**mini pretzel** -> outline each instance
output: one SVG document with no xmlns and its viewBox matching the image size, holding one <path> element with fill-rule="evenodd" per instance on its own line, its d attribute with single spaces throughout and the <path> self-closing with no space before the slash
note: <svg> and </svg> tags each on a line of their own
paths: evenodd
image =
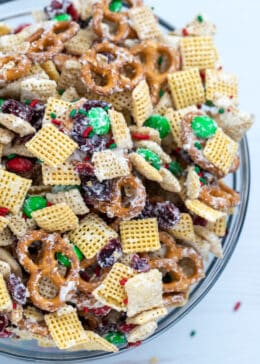
<svg viewBox="0 0 260 364">
<path fill-rule="evenodd" d="M 79 284 L 78 288 L 82 293 L 87 294 L 92 293 L 102 282 L 105 278 L 107 274 L 110 269 L 102 269 L 102 273 L 101 274 L 97 279 L 89 281 L 84 280 L 80 275 L 79 280 Z M 86 270 L 87 268 L 92 266 L 97 263 L 97 259 L 98 258 L 94 257 L 90 259 L 85 259 L 81 261 L 80 266 L 81 270 Z"/>
<path fill-rule="evenodd" d="M 101 2 L 97 2 L 93 7 L 93 29 L 98 36 L 98 37 L 102 39 L 106 39 L 114 43 L 118 43 L 121 42 L 131 35 L 133 31 L 129 25 L 127 12 L 120 12 L 118 13 L 109 11 L 109 6 L 112 0 L 102 0 Z M 116 31 L 112 34 L 104 28 L 104 21 L 108 21 L 116 26 Z M 142 5 L 142 0 L 127 0 L 126 2 L 129 7 L 134 7 Z"/>
<path fill-rule="evenodd" d="M 131 53 L 143 60 L 145 75 L 151 91 L 151 95 L 154 103 L 158 103 L 157 102 L 159 98 L 159 93 L 162 87 L 167 79 L 167 75 L 172 72 L 179 70 L 180 66 L 180 60 L 178 52 L 174 49 L 166 45 L 150 40 L 147 41 L 145 41 L 131 49 Z M 166 60 L 165 65 L 161 71 L 160 69 L 160 57 L 163 57 L 161 62 L 164 62 L 164 57 Z"/>
<path fill-rule="evenodd" d="M 108 42 L 104 42 L 96 45 L 84 55 L 81 61 L 83 65 L 81 70 L 84 82 L 91 91 L 100 95 L 111 95 L 114 91 L 131 90 L 143 79 L 143 68 L 140 62 L 134 58 L 130 52 L 126 48 L 118 47 Z M 98 59 L 98 54 L 103 54 L 108 57 L 108 63 L 104 62 L 100 63 Z M 133 77 L 124 75 L 123 71 L 128 68 L 132 70 Z M 103 84 L 99 85 L 93 75 L 93 73 L 102 80 Z"/>
<path fill-rule="evenodd" d="M 43 28 L 37 30 L 33 35 L 28 38 L 28 40 L 31 44 L 29 49 L 27 55 L 34 63 L 42 63 L 53 58 L 57 54 L 61 52 L 63 48 L 63 44 L 61 39 L 57 37 L 57 35 L 52 32 L 45 32 Z"/>
<path fill-rule="evenodd" d="M 75 288 L 78 282 L 79 261 L 72 248 L 57 234 L 48 234 L 39 230 L 31 232 L 18 242 L 17 251 L 19 260 L 26 271 L 30 273 L 30 277 L 27 284 L 27 288 L 30 294 L 30 298 L 35 306 L 43 310 L 51 312 L 57 311 L 64 303 L 60 296 L 60 290 L 64 287 L 66 289 L 69 282 L 75 283 Z M 42 296 L 39 291 L 39 284 L 42 278 L 47 277 L 59 288 L 57 296 L 53 298 L 46 298 Z M 65 278 L 60 274 L 58 268 L 58 262 L 55 258 L 55 253 L 57 253 L 60 252 L 70 259 L 71 266 Z M 42 244 L 41 254 L 37 263 L 32 260 L 29 253 L 29 248 L 35 241 L 40 241 Z"/>
<path fill-rule="evenodd" d="M 140 179 L 132 175 L 120 178 L 114 183 L 113 188 L 111 201 L 107 202 L 99 202 L 95 207 L 100 211 L 112 217 L 118 217 L 126 219 L 131 219 L 139 215 L 143 209 L 145 205 L 146 195 L 145 189 Z M 125 193 L 125 198 L 121 195 L 123 190 Z"/>
<path fill-rule="evenodd" d="M 202 187 L 199 195 L 199 199 L 213 208 L 217 210 L 227 210 L 230 208 L 234 207 L 239 203 L 240 199 L 239 194 L 231 188 L 227 186 L 224 182 L 220 181 L 215 185 L 211 186 L 204 186 Z"/>
<path fill-rule="evenodd" d="M 5 82 L 9 82 L 14 81 L 26 75 L 30 72 L 31 65 L 31 61 L 24 55 L 18 55 L 14 56 L 8 56 L 0 57 L 0 83 Z M 11 65 L 11 67 L 8 66 Z"/>
<path fill-rule="evenodd" d="M 56 22 L 53 26 L 51 30 L 57 37 L 57 39 L 63 41 L 61 42 L 65 42 L 69 40 L 74 36 L 76 35 L 80 28 L 78 24 L 75 22 L 68 21 L 65 21 L 61 22 Z"/>
<path fill-rule="evenodd" d="M 172 237 L 168 233 L 164 232 L 160 232 L 160 239 L 161 243 L 165 244 L 167 250 L 166 254 L 164 258 L 149 258 L 149 264 L 151 268 L 163 269 L 167 271 L 172 277 L 173 281 L 169 283 L 163 283 L 163 293 L 178 292 L 183 292 L 189 288 L 193 284 L 200 280 L 204 276 L 203 262 L 202 257 L 192 248 L 185 246 L 177 245 Z M 184 259 L 190 261 L 194 273 L 187 275 L 183 268 L 180 264 Z"/>
<path fill-rule="evenodd" d="M 220 178 L 225 177 L 222 171 L 207 160 L 203 153 L 203 149 L 197 149 L 194 143 L 196 143 L 198 139 L 193 132 L 191 128 L 191 123 L 194 117 L 203 115 L 205 114 L 199 111 L 197 112 L 191 112 L 185 115 L 181 122 L 182 126 L 181 134 L 182 144 L 186 146 L 186 150 L 192 159 L 198 166 L 207 171 L 214 174 Z M 237 156 L 234 160 L 233 164 L 230 169 L 230 173 L 235 170 L 239 165 L 239 157 Z M 200 143 L 203 147 L 206 143 L 206 140 L 201 140 L 200 138 Z"/>
</svg>

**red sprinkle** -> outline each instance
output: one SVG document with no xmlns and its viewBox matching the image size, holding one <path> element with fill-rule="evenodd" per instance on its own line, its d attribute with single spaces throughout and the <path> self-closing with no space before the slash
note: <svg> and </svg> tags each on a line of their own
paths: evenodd
<svg viewBox="0 0 260 364">
<path fill-rule="evenodd" d="M 175 150 L 176 153 L 179 153 L 181 150 L 181 148 L 177 147 Z"/>
<path fill-rule="evenodd" d="M 14 34 L 20 33 L 22 30 L 31 25 L 32 24 L 27 23 L 19 25 L 16 29 L 15 27 Z"/>
<path fill-rule="evenodd" d="M 105 316 L 111 311 L 111 307 L 107 306 L 103 306 L 103 307 L 96 308 L 92 308 L 91 311 L 94 315 L 99 316 Z"/>
<path fill-rule="evenodd" d="M 198 175 L 199 177 L 203 177 L 203 173 L 201 172 L 199 172 Z"/>
<path fill-rule="evenodd" d="M 84 161 L 89 161 L 91 158 L 88 156 L 87 155 L 84 159 Z"/>
<path fill-rule="evenodd" d="M 14 301 L 13 303 L 13 309 L 16 309 L 17 307 L 17 305 Z"/>
<path fill-rule="evenodd" d="M 47 207 L 52 206 L 54 204 L 48 201 L 47 203 Z"/>
<path fill-rule="evenodd" d="M 101 273 L 101 269 L 98 265 L 95 269 L 95 272 L 94 272 L 97 277 L 99 277 Z"/>
<path fill-rule="evenodd" d="M 128 347 L 137 347 L 141 345 L 143 343 L 140 341 L 139 341 L 132 343 L 128 343 Z"/>
<path fill-rule="evenodd" d="M 9 212 L 9 209 L 4 207 L 0 207 L 0 216 L 1 216 L 5 217 Z"/>
<path fill-rule="evenodd" d="M 29 219 L 28 218 L 23 212 L 22 216 L 24 219 L 25 220 Z"/>
<path fill-rule="evenodd" d="M 125 298 L 123 301 L 123 302 L 126 306 L 128 303 L 128 298 Z"/>
<path fill-rule="evenodd" d="M 61 121 L 60 121 L 56 119 L 53 119 L 50 121 L 54 124 L 59 126 L 60 124 L 61 126 Z"/>
<path fill-rule="evenodd" d="M 86 138 L 87 138 L 90 133 L 92 132 L 93 128 L 92 126 L 88 126 L 84 131 L 82 134 L 83 137 Z"/>
<path fill-rule="evenodd" d="M 39 100 L 35 99 L 36 100 L 32 100 L 29 106 L 33 108 L 39 103 Z"/>
<path fill-rule="evenodd" d="M 107 148 L 111 147 L 109 146 L 113 144 L 114 144 L 114 140 L 115 139 L 111 138 L 106 145 Z"/>
<path fill-rule="evenodd" d="M 170 169 L 168 168 L 170 167 L 168 163 L 166 163 L 165 166 L 166 169 Z"/>
<path fill-rule="evenodd" d="M 125 285 L 128 280 L 127 278 L 122 278 L 120 281 L 120 285 L 123 286 Z"/>
<path fill-rule="evenodd" d="M 235 312 L 237 312 L 240 308 L 242 303 L 239 301 L 234 305 L 233 310 Z"/>
<path fill-rule="evenodd" d="M 200 76 L 203 82 L 205 82 L 205 78 L 206 76 L 204 71 L 200 71 Z"/>
<path fill-rule="evenodd" d="M 189 34 L 187 29 L 185 28 L 183 28 L 182 31 L 182 35 L 184 36 L 188 36 Z"/>
<path fill-rule="evenodd" d="M 133 133 L 132 135 L 133 139 L 140 140 L 149 140 L 150 138 L 151 137 L 147 134 L 143 134 Z"/>
<path fill-rule="evenodd" d="M 84 306 L 83 310 L 86 314 L 87 313 L 89 312 L 89 308 L 85 307 Z"/>
</svg>

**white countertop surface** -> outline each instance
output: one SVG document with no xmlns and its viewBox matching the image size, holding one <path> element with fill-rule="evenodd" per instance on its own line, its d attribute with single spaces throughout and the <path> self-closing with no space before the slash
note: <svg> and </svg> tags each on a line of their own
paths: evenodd
<svg viewBox="0 0 260 364">
<path fill-rule="evenodd" d="M 256 116 L 255 125 L 248 135 L 251 155 L 252 178 L 251 195 L 247 217 L 239 243 L 230 262 L 217 283 L 210 292 L 196 308 L 178 324 L 159 338 L 127 353 L 111 359 L 98 361 L 99 364 L 154 364 L 158 363 L 167 364 L 260 364 L 260 347 L 259 342 L 260 320 L 260 213 L 258 209 L 260 205 L 260 170 L 259 166 L 260 150 L 260 114 L 258 109 L 260 102 L 260 56 L 259 39 L 260 33 L 259 26 L 260 0 L 195 0 L 151 0 L 146 1 L 155 8 L 156 13 L 176 26 L 182 26 L 199 12 L 204 12 L 215 22 L 218 27 L 216 42 L 226 70 L 237 74 L 240 78 L 240 96 L 241 106 L 244 110 L 253 112 Z M 1 357 L 0 364 L 17 364 L 22 362 Z M 233 305 L 240 300 L 242 304 L 239 311 L 233 313 Z M 196 330 L 195 337 L 190 337 L 191 330 Z M 22 0 L 21 3 L 26 4 L 27 0 Z"/>
</svg>

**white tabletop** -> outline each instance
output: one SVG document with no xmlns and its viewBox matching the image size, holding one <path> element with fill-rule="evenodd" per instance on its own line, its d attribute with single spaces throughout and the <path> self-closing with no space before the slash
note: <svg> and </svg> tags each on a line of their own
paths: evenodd
<svg viewBox="0 0 260 364">
<path fill-rule="evenodd" d="M 216 42 L 226 70 L 236 73 L 240 78 L 240 96 L 241 106 L 244 110 L 253 112 L 256 116 L 256 122 L 253 128 L 249 133 L 249 138 L 252 167 L 252 176 L 251 197 L 246 221 L 236 250 L 226 269 L 217 283 L 207 296 L 193 311 L 174 327 L 159 338 L 136 349 L 112 359 L 99 361 L 100 364 L 153 364 L 157 363 L 170 364 L 259 364 L 260 358 L 259 334 L 260 328 L 260 264 L 259 260 L 260 246 L 260 214 L 258 209 L 260 205 L 260 189 L 258 184 L 260 179 L 260 172 L 258 157 L 260 160 L 260 127 L 259 122 L 260 114 L 258 109 L 260 102 L 260 75 L 259 24 L 260 4 L 259 0 L 220 0 L 216 1 L 208 0 L 151 0 L 147 2 L 155 7 L 156 13 L 177 26 L 182 26 L 196 14 L 200 12 L 206 13 L 218 25 L 218 34 Z M 18 364 L 18 361 L 0 357 L 1 364 Z M 239 311 L 233 313 L 233 305 L 240 300 L 242 304 Z M 189 337 L 192 330 L 196 331 L 195 337 Z M 27 0 L 21 0 L 24 5 Z"/>
</svg>

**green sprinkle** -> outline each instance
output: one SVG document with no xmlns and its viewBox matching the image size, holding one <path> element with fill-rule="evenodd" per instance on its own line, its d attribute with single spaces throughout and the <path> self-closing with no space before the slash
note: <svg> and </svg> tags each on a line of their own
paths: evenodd
<svg viewBox="0 0 260 364">
<path fill-rule="evenodd" d="M 10 160 L 16 157 L 16 154 L 9 154 L 7 157 L 8 160 Z"/>
<path fill-rule="evenodd" d="M 123 345 L 127 343 L 127 340 L 125 336 L 122 332 L 109 332 L 105 335 L 105 339 L 109 342 L 117 346 Z"/>
<path fill-rule="evenodd" d="M 68 257 L 64 255 L 60 252 L 58 252 L 55 254 L 56 258 L 60 264 L 66 267 L 70 267 L 71 265 L 71 263 Z"/>
<path fill-rule="evenodd" d="M 205 186 L 207 183 L 207 182 L 205 178 L 201 177 L 199 178 L 200 182 L 202 182 Z"/>
<path fill-rule="evenodd" d="M 178 162 L 174 161 L 173 161 L 169 163 L 169 167 L 168 168 L 172 174 L 177 175 L 175 176 L 179 177 L 182 175 L 183 171 L 183 170 L 181 166 Z"/>
<path fill-rule="evenodd" d="M 164 94 L 166 92 L 162 89 L 160 89 L 159 94 L 160 99 Z"/>
<path fill-rule="evenodd" d="M 214 107 L 214 104 L 211 100 L 207 100 L 205 104 L 205 105 L 210 107 Z"/>
<path fill-rule="evenodd" d="M 156 169 L 159 170 L 161 167 L 161 162 L 162 164 L 160 157 L 155 153 L 148 149 L 144 148 L 139 148 L 135 151 L 140 155 L 149 163 Z"/>
<path fill-rule="evenodd" d="M 104 107 L 104 110 L 107 111 L 110 109 L 110 106 L 108 105 Z"/>
<path fill-rule="evenodd" d="M 73 245 L 73 249 L 77 257 L 80 261 L 83 260 L 84 256 L 80 249 L 75 245 Z"/>
<path fill-rule="evenodd" d="M 62 94 L 66 91 L 63 89 L 59 89 L 61 90 L 58 90 L 59 95 L 64 95 Z"/>
<path fill-rule="evenodd" d="M 163 62 L 163 56 L 160 56 L 157 61 L 158 66 L 161 66 Z"/>
<path fill-rule="evenodd" d="M 158 130 L 159 133 L 161 138 L 165 138 L 170 132 L 170 128 L 169 121 L 165 117 L 156 114 L 151 116 L 145 121 L 144 126 L 150 127 L 155 129 Z"/>
<path fill-rule="evenodd" d="M 195 116 L 192 121 L 191 126 L 193 133 L 199 138 L 206 139 L 211 137 L 215 134 L 217 130 L 217 126 L 214 120 L 208 116 L 206 115 L 198 115 L 200 116 Z"/>
<path fill-rule="evenodd" d="M 43 164 L 43 161 L 41 159 L 37 159 L 37 162 L 41 164 Z"/>
<path fill-rule="evenodd" d="M 194 169 L 197 174 L 201 173 L 200 172 L 200 168 L 197 166 L 195 166 Z"/>
<path fill-rule="evenodd" d="M 88 116 L 88 113 L 83 109 L 79 109 L 78 112 L 79 114 L 83 115 Z"/>
<path fill-rule="evenodd" d="M 1 98 L 0 99 L 0 107 L 2 107 L 3 103 L 4 105 L 5 100 Z"/>
<path fill-rule="evenodd" d="M 201 150 L 202 149 L 202 145 L 198 142 L 195 142 L 194 145 L 198 150 Z"/>
<path fill-rule="evenodd" d="M 109 145 L 109 149 L 114 149 L 118 146 L 114 143 L 113 143 Z"/>
<path fill-rule="evenodd" d="M 71 20 L 71 16 L 68 14 L 61 14 L 57 15 L 52 19 L 57 21 L 60 22 L 58 21 L 62 22 L 65 21 L 69 21 Z"/>
<path fill-rule="evenodd" d="M 190 333 L 190 337 L 194 337 L 196 335 L 196 331 L 194 330 L 193 329 Z"/>
<path fill-rule="evenodd" d="M 92 132 L 89 133 L 88 138 L 92 138 L 95 134 L 93 130 Z"/>
<path fill-rule="evenodd" d="M 26 99 L 24 103 L 27 105 L 28 105 L 32 102 L 31 101 L 27 99 L 27 101 Z"/>
<path fill-rule="evenodd" d="M 70 102 L 74 103 L 80 100 L 78 99 L 80 98 L 75 98 L 77 99 L 74 99 Z"/>
<path fill-rule="evenodd" d="M 121 0 L 114 0 L 110 3 L 109 7 L 109 10 L 112 12 L 120 12 L 122 10 L 123 4 Z"/>
<path fill-rule="evenodd" d="M 70 113 L 70 117 L 72 118 L 77 114 L 77 110 L 76 109 L 72 109 L 72 111 Z"/>
<path fill-rule="evenodd" d="M 218 112 L 220 113 L 218 114 L 224 114 L 225 112 L 226 111 L 222 108 L 220 108 Z"/>
<path fill-rule="evenodd" d="M 52 113 L 51 111 L 50 116 L 52 119 L 56 119 L 56 115 L 53 111 Z"/>
<path fill-rule="evenodd" d="M 200 23 L 202 23 L 204 20 L 202 15 L 198 15 L 197 17 L 197 21 Z"/>
</svg>

